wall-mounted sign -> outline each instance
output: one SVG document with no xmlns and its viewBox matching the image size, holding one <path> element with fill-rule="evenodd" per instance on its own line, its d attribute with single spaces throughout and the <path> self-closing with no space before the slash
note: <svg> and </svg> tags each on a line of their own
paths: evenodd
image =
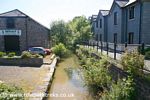
<svg viewBox="0 0 150 100">
<path fill-rule="evenodd" d="M 0 30 L 0 35 L 14 35 L 21 36 L 21 30 Z"/>
</svg>

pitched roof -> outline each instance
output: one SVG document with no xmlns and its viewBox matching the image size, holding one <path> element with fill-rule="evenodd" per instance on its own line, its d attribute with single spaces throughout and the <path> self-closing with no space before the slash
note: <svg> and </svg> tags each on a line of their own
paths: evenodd
<svg viewBox="0 0 150 100">
<path fill-rule="evenodd" d="M 121 7 L 125 7 L 137 1 L 138 0 L 117 0 L 115 1 L 116 3 L 117 4 Z"/>
<path fill-rule="evenodd" d="M 26 15 L 17 9 L 7 12 L 3 13 L 1 13 L 0 16 L 9 16 L 7 17 L 11 16 L 15 17 L 16 16 L 20 16 L 24 17 L 28 15 Z"/>
<path fill-rule="evenodd" d="M 0 14 L 0 17 L 28 17 L 38 24 L 44 27 L 48 30 L 50 29 L 40 23 L 36 21 L 32 18 L 24 13 L 17 9 L 14 9 L 14 10 L 3 13 Z"/>
<path fill-rule="evenodd" d="M 127 6 L 137 1 L 138 0 L 129 0 L 129 2 L 125 5 Z"/>
<path fill-rule="evenodd" d="M 100 10 L 100 11 L 103 16 L 107 16 L 109 14 L 109 10 Z"/>
<path fill-rule="evenodd" d="M 125 7 L 128 2 L 129 1 L 114 1 L 121 7 Z"/>
</svg>

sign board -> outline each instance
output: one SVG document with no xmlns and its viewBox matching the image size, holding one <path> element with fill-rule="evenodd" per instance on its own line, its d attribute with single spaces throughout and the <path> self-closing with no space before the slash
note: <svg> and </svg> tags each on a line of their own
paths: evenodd
<svg viewBox="0 0 150 100">
<path fill-rule="evenodd" d="M 21 36 L 21 30 L 0 30 L 0 35 L 14 35 Z"/>
</svg>

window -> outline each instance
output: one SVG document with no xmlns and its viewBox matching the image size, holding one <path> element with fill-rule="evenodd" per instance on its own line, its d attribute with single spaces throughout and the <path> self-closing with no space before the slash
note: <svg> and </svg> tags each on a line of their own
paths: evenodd
<svg viewBox="0 0 150 100">
<path fill-rule="evenodd" d="M 133 44 L 134 37 L 134 33 L 132 32 L 128 34 L 128 42 L 129 44 Z"/>
<path fill-rule="evenodd" d="M 96 28 L 98 28 L 98 21 L 96 21 Z"/>
<path fill-rule="evenodd" d="M 114 25 L 117 25 L 118 22 L 117 21 L 118 17 L 117 19 L 118 15 L 116 11 L 114 14 Z"/>
<path fill-rule="evenodd" d="M 100 28 L 102 28 L 102 19 L 100 19 Z"/>
<path fill-rule="evenodd" d="M 114 43 L 117 43 L 117 33 L 114 33 Z"/>
<path fill-rule="evenodd" d="M 98 40 L 102 41 L 102 34 L 100 34 L 99 37 L 100 39 Z"/>
<path fill-rule="evenodd" d="M 129 8 L 129 19 L 133 19 L 134 17 L 134 11 L 135 7 L 133 6 Z"/>
<path fill-rule="evenodd" d="M 13 18 L 7 18 L 6 22 L 7 28 L 15 28 L 15 23 Z"/>
</svg>

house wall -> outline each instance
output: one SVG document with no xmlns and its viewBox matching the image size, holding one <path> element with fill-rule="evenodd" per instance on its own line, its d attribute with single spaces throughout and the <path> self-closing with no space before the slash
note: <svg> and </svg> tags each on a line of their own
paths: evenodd
<svg viewBox="0 0 150 100">
<path fill-rule="evenodd" d="M 128 34 L 132 32 L 134 33 L 133 43 L 136 44 L 140 43 L 139 42 L 140 27 L 140 4 L 138 3 L 134 3 L 136 4 L 133 4 L 129 6 L 128 6 L 125 8 L 127 13 L 126 12 L 127 16 L 126 14 L 127 19 L 126 17 L 127 21 L 126 24 L 127 22 L 127 29 L 126 27 L 127 31 L 126 29 L 127 34 L 126 32 L 127 38 L 127 43 L 128 41 Z M 134 6 L 135 7 L 134 14 L 134 19 L 129 19 L 129 8 L 131 7 Z"/>
<path fill-rule="evenodd" d="M 121 31 L 122 27 L 122 20 L 121 22 L 122 18 L 122 10 L 117 4 L 113 4 L 113 6 L 108 16 L 108 42 L 112 42 L 110 43 L 114 42 L 114 33 L 117 33 L 117 43 L 121 43 L 121 35 L 122 29 Z M 117 25 L 114 25 L 114 12 L 117 12 L 118 14 L 118 21 L 117 19 L 118 23 Z"/>
<path fill-rule="evenodd" d="M 143 3 L 142 12 L 142 19 L 141 28 L 141 32 L 142 36 L 141 36 L 142 38 L 141 42 L 143 42 L 147 44 L 150 44 L 150 0 L 149 2 L 145 2 Z"/>
<path fill-rule="evenodd" d="M 104 41 L 104 18 L 102 14 L 100 13 L 99 12 L 98 23 L 99 27 L 98 28 L 99 39 L 100 41 L 100 33 L 102 37 L 102 41 Z M 100 29 L 100 19 L 102 19 L 102 27 Z"/>
</svg>

